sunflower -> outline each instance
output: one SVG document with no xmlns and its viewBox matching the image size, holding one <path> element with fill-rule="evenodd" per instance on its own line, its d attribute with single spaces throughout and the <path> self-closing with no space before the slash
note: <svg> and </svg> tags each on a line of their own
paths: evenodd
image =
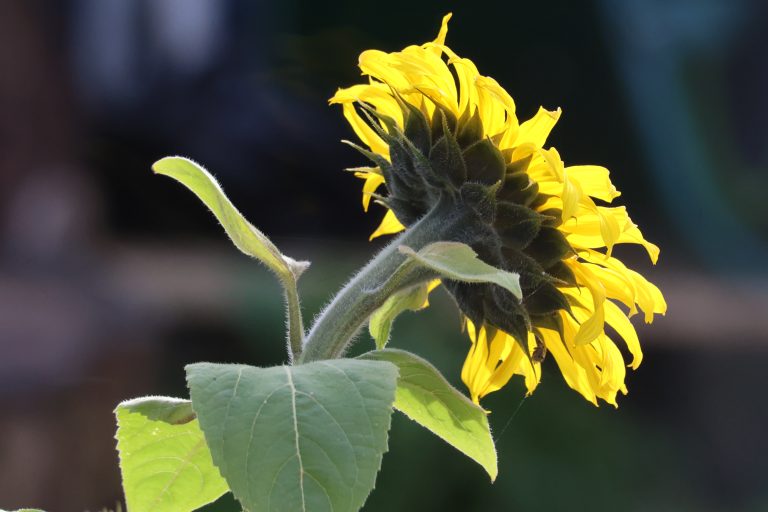
<svg viewBox="0 0 768 512">
<path fill-rule="evenodd" d="M 512 97 L 492 78 L 481 75 L 473 62 L 454 53 L 445 43 L 450 13 L 444 17 L 437 37 L 431 42 L 390 53 L 369 49 L 359 56 L 359 66 L 369 82 L 338 90 L 329 102 L 342 105 L 344 116 L 365 147 L 356 146 L 374 165 L 354 169 L 355 175 L 364 180 L 362 203 L 366 212 L 373 198 L 388 208 L 373 237 L 400 232 L 440 204 L 472 212 L 453 238 L 469 244 L 485 262 L 519 274 L 523 295 L 522 301 L 497 286 L 443 281 L 464 315 L 471 344 L 461 376 L 475 402 L 506 385 L 515 374 L 523 377 L 529 394 L 540 382 L 542 361 L 551 353 L 568 385 L 597 406 L 599 398 L 615 406 L 618 392 L 626 394 L 625 367 L 638 368 L 643 356 L 638 337 L 628 318 L 641 311 L 647 323 L 666 311 L 666 303 L 658 288 L 611 254 L 616 244 L 641 244 L 655 265 L 660 248 L 645 240 L 623 206 L 608 206 L 620 194 L 610 181 L 608 169 L 593 165 L 565 166 L 556 148 L 545 148 L 545 141 L 562 113 L 541 108 L 533 118 L 519 124 Z M 613 338 L 622 339 L 631 358 L 628 365 Z M 386 196 L 377 192 L 385 184 Z"/>
</svg>

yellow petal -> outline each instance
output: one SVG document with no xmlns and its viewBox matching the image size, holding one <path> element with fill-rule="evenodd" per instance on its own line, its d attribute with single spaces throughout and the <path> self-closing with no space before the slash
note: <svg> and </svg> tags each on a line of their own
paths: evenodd
<svg viewBox="0 0 768 512">
<path fill-rule="evenodd" d="M 590 263 L 583 263 L 595 276 L 602 284 L 608 298 L 619 300 L 630 309 L 630 314 L 636 313 L 636 296 L 635 285 L 625 272 L 619 271 L 596 264 Z"/>
<path fill-rule="evenodd" d="M 463 381 L 470 391 L 471 398 L 475 403 L 479 403 L 480 394 L 485 386 L 490 377 L 490 371 L 487 370 L 486 364 L 488 357 L 488 347 L 485 329 L 481 328 L 476 332 L 470 321 L 467 321 L 469 333 L 473 344 L 468 354 L 463 367 L 461 376 Z"/>
<path fill-rule="evenodd" d="M 540 373 L 534 365 L 538 365 L 538 363 L 532 363 L 512 336 L 502 333 L 505 337 L 509 350 L 507 354 L 503 357 L 503 361 L 495 370 L 490 381 L 483 391 L 483 396 L 500 389 L 505 386 L 514 374 L 519 374 L 524 376 L 527 390 L 527 394 L 531 394 L 538 384 L 540 380 Z M 529 350 L 536 346 L 535 339 L 533 334 L 529 332 L 528 337 Z"/>
<path fill-rule="evenodd" d="M 643 354 L 635 328 L 621 309 L 614 303 L 610 301 L 605 301 L 605 309 L 606 321 L 623 339 L 633 357 L 633 359 L 629 366 L 634 369 L 637 369 L 641 363 L 643 358 Z"/>
<path fill-rule="evenodd" d="M 389 54 L 379 50 L 366 50 L 360 54 L 358 61 L 358 66 L 364 74 L 369 75 L 397 89 L 409 89 L 411 85 L 406 77 L 396 68 L 395 61 L 395 54 Z"/>
<path fill-rule="evenodd" d="M 599 349 L 599 358 L 595 362 L 595 366 L 600 368 L 600 380 L 599 395 L 607 402 L 617 407 L 616 398 L 617 392 L 624 387 L 624 382 L 626 374 L 623 357 L 617 347 L 607 336 L 603 335 L 594 343 Z"/>
<path fill-rule="evenodd" d="M 564 232 L 570 244 L 577 249 L 592 249 L 604 247 L 610 243 L 614 244 L 627 243 L 642 245 L 655 265 L 659 255 L 659 248 L 654 244 L 645 240 L 642 234 L 626 213 L 626 207 L 620 207 L 596 207 L 597 211 L 586 213 L 580 211 L 573 217 L 564 222 L 559 229 Z M 609 230 L 616 229 L 606 225 L 607 221 L 613 224 L 614 220 L 619 225 L 620 233 L 616 239 L 615 233 Z M 547 204 L 554 204 L 551 200 Z M 607 219 L 608 215 L 614 219 Z"/>
<path fill-rule="evenodd" d="M 515 115 L 515 104 L 510 95 L 504 91 L 493 78 L 478 75 L 475 80 L 475 85 L 478 95 L 478 106 L 483 124 L 485 135 L 491 136 L 501 133 L 512 135 L 509 131 L 512 127 L 517 132 L 517 119 Z"/>
<path fill-rule="evenodd" d="M 365 182 L 363 186 L 362 203 L 364 211 L 368 211 L 369 206 L 372 194 L 385 182 L 384 178 L 381 174 L 373 172 L 363 173 L 354 173 L 358 177 L 364 178 Z"/>
<path fill-rule="evenodd" d="M 370 237 L 369 241 L 379 236 L 397 233 L 405 229 L 405 228 L 399 221 L 391 210 L 387 210 L 387 211 L 379 226 Z"/>
<path fill-rule="evenodd" d="M 592 299 L 592 309 L 591 313 L 587 319 L 581 323 L 574 340 L 574 345 L 583 345 L 592 341 L 604 332 L 604 311 L 603 304 L 606 298 L 604 288 L 602 284 L 597 278 L 587 267 L 576 261 L 572 260 L 566 260 L 566 263 L 573 272 L 577 279 L 577 283 L 587 289 Z M 585 293 L 582 289 L 579 293 Z"/>
<path fill-rule="evenodd" d="M 620 194 L 610 180 L 609 175 L 609 171 L 604 167 L 593 165 L 584 165 L 580 166 L 570 166 L 565 169 L 571 179 L 578 181 L 584 193 L 590 196 L 600 199 L 609 203 Z"/>
<path fill-rule="evenodd" d="M 603 266 L 615 271 L 631 282 L 634 290 L 635 301 L 645 314 L 645 321 L 648 323 L 652 322 L 654 314 L 665 314 L 667 307 L 666 302 L 660 290 L 640 274 L 628 268 L 619 260 L 613 257 L 606 257 L 598 252 L 589 250 L 579 250 L 579 257 L 597 265 Z"/>
<path fill-rule="evenodd" d="M 344 116 L 347 120 L 360 140 L 369 147 L 371 151 L 380 155 L 389 160 L 389 150 L 388 146 L 360 116 L 356 110 L 354 105 L 350 103 L 343 104 L 343 112 Z"/>
<path fill-rule="evenodd" d="M 607 256 L 610 256 L 614 245 L 620 239 L 622 231 L 622 227 L 619 220 L 613 215 L 605 213 L 606 208 L 597 208 L 597 213 L 599 218 L 600 230 L 601 236 L 607 249 Z"/>
<path fill-rule="evenodd" d="M 563 200 L 562 216 L 562 220 L 566 221 L 575 216 L 578 209 L 579 203 L 581 201 L 583 194 L 577 182 L 572 181 L 566 176 L 563 182 L 561 199 Z"/>
<path fill-rule="evenodd" d="M 419 309 L 423 309 L 428 307 L 429 305 L 429 294 L 437 287 L 441 284 L 441 280 L 440 279 L 436 279 L 431 281 L 427 284 L 427 297 L 426 297 L 424 302 L 420 307 Z"/>
<path fill-rule="evenodd" d="M 596 395 L 593 388 L 590 384 L 584 368 L 576 364 L 565 346 L 560 334 L 555 331 L 547 329 L 540 329 L 540 333 L 543 341 L 547 349 L 553 356 L 566 382 L 570 387 L 578 392 L 595 405 L 597 405 Z"/>
<path fill-rule="evenodd" d="M 373 106 L 377 111 L 394 119 L 402 129 L 403 125 L 403 114 L 402 109 L 398 102 L 392 94 L 390 87 L 384 83 L 374 82 L 369 84 L 361 84 L 338 90 L 334 96 L 328 102 L 332 104 L 343 104 L 361 102 L 367 103 Z"/>
<path fill-rule="evenodd" d="M 558 120 L 562 112 L 560 108 L 555 111 L 548 111 L 541 106 L 535 116 L 529 120 L 521 124 L 519 130 L 515 144 L 517 145 L 527 143 L 531 143 L 538 147 L 543 147 L 544 144 L 552 129 Z"/>
<path fill-rule="evenodd" d="M 474 324 L 470 320 L 466 319 L 465 322 L 466 330 L 472 344 L 462 367 L 461 376 L 462 380 L 468 388 L 471 381 L 470 372 L 472 364 L 472 353 L 474 350 L 477 338 L 476 337 L 476 332 Z"/>
<path fill-rule="evenodd" d="M 449 58 L 449 62 L 453 67 L 459 80 L 459 111 L 468 115 L 472 115 L 477 107 L 478 101 L 478 96 L 475 84 L 476 79 L 479 75 L 476 66 L 468 59 L 463 59 L 454 55 Z M 449 56 L 453 54 L 448 48 L 443 48 Z"/>
<path fill-rule="evenodd" d="M 438 34 L 433 43 L 437 45 L 444 45 L 447 34 L 448 28 L 448 23 L 452 17 L 452 13 L 447 13 L 442 19 L 441 27 Z M 440 54 L 439 48 L 436 54 L 439 56 Z"/>
</svg>

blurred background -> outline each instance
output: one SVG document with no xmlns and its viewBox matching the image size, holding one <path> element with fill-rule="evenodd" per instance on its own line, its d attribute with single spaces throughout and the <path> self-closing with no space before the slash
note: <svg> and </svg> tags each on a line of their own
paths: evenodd
<svg viewBox="0 0 768 512">
<path fill-rule="evenodd" d="M 620 255 L 664 290 L 670 311 L 650 328 L 638 325 L 647 357 L 639 370 L 628 375 L 629 394 L 618 407 L 595 408 L 565 386 L 550 357 L 539 390 L 527 400 L 517 382 L 485 400 L 500 452 L 500 477 L 492 486 L 480 467 L 397 413 L 388 454 L 366 510 L 667 511 L 768 511 L 768 263 L 768 30 L 768 4 L 762 0 L 492 1 L 457 4 L 430 2 L 155 0 L 2 0 L 0 10 L 0 508 L 35 506 L 54 511 L 96 510 L 121 500 L 112 410 L 120 400 L 146 394 L 186 396 L 183 364 L 202 360 L 270 365 L 285 362 L 281 292 L 268 272 L 232 248 L 212 216 L 180 185 L 149 172 L 152 161 L 177 153 L 199 161 L 218 177 L 234 203 L 290 256 L 314 262 L 301 283 L 306 318 L 311 318 L 338 287 L 384 243 L 366 241 L 383 212 L 362 213 L 359 181 L 341 169 L 365 163 L 338 140 L 353 137 L 338 109 L 326 105 L 335 88 L 360 81 L 356 55 L 368 47 L 391 51 L 435 38 L 443 13 L 454 11 L 447 43 L 501 83 L 515 98 L 520 118 L 528 118 L 541 105 L 565 110 L 550 140 L 569 164 L 595 163 L 607 166 L 635 221 L 662 250 L 659 264 L 652 268 L 640 249 L 622 249 Z M 427 311 L 402 316 L 395 325 L 393 344 L 429 357 L 456 385 L 468 344 L 451 301 L 440 291 Z M 238 510 L 227 496 L 205 510 Z M 367 335 L 360 339 L 358 351 L 373 347 Z"/>
</svg>

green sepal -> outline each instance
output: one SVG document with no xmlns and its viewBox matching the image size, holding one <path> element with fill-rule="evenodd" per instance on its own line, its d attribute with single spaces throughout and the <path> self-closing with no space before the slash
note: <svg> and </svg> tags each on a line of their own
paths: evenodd
<svg viewBox="0 0 768 512">
<path fill-rule="evenodd" d="M 438 173 L 447 176 L 455 188 L 459 188 L 466 180 L 467 176 L 467 170 L 464 161 L 461 149 L 448 127 L 446 117 L 440 110 L 435 112 L 439 112 L 444 134 L 437 139 L 430 152 L 429 157 L 431 167 Z"/>
<path fill-rule="evenodd" d="M 527 311 L 524 306 L 514 296 L 503 289 L 496 287 L 490 290 L 490 294 L 486 294 L 484 298 L 484 305 L 485 323 L 498 328 L 512 336 L 526 355 L 530 354 L 527 342 L 528 332 L 531 328 L 531 322 Z"/>
<path fill-rule="evenodd" d="M 538 286 L 532 293 L 525 297 L 524 303 L 529 315 L 544 315 L 553 314 L 559 310 L 564 310 L 570 312 L 570 305 L 564 295 L 551 283 L 543 281 Z"/>
<path fill-rule="evenodd" d="M 558 229 L 549 227 L 542 227 L 539 232 L 538 236 L 525 248 L 525 253 L 535 259 L 542 267 L 546 269 L 565 258 L 565 257 L 574 253 L 574 252 L 564 235 Z"/>
<path fill-rule="evenodd" d="M 430 124 L 431 130 L 431 139 L 434 143 L 442 137 L 456 133 L 457 120 L 453 112 L 443 105 L 435 102 L 435 107 Z"/>
<path fill-rule="evenodd" d="M 542 216 L 542 226 L 557 228 L 562 224 L 562 210 L 558 208 L 550 208 L 543 210 L 537 212 Z"/>
<path fill-rule="evenodd" d="M 370 160 L 382 171 L 382 174 L 386 176 L 386 170 L 391 168 L 391 164 L 387 159 L 380 155 L 374 152 L 370 151 L 355 143 L 348 140 L 342 140 L 341 142 L 353 148 Z"/>
<path fill-rule="evenodd" d="M 484 184 L 467 182 L 462 185 L 459 191 L 462 202 L 472 209 L 480 218 L 486 224 L 491 224 L 496 214 L 496 208 L 497 204 L 495 196 L 496 188 L 483 185 Z"/>
<path fill-rule="evenodd" d="M 546 269 L 546 273 L 564 285 L 572 286 L 576 286 L 577 282 L 573 271 L 563 261 L 559 261 Z"/>
<path fill-rule="evenodd" d="M 520 250 L 524 249 L 535 239 L 539 232 L 542 225 L 542 216 L 529 208 L 513 203 L 505 201 L 500 201 L 497 205 L 494 227 L 501 239 L 502 244 L 506 247 L 511 247 Z"/>
<path fill-rule="evenodd" d="M 459 128 L 458 129 L 456 139 L 460 146 L 467 147 L 480 140 L 483 136 L 483 126 L 481 118 L 477 109 L 475 109 L 473 114 L 469 117 L 466 109 L 458 123 Z"/>
<path fill-rule="evenodd" d="M 420 110 L 410 103 L 402 101 L 408 110 L 405 120 L 404 135 L 422 155 L 428 155 L 432 146 L 431 131 L 427 118 Z"/>
<path fill-rule="evenodd" d="M 517 202 L 513 200 L 519 196 L 519 192 L 530 185 L 531 180 L 527 173 L 523 172 L 516 172 L 514 173 L 507 173 L 505 176 L 504 184 L 498 194 L 499 200 L 504 201 Z"/>
<path fill-rule="evenodd" d="M 504 180 L 505 176 L 505 163 L 502 154 L 493 144 L 489 139 L 481 139 L 463 151 L 463 156 L 467 172 L 467 180 L 480 183 L 487 185 L 493 185 Z"/>
<path fill-rule="evenodd" d="M 529 155 L 525 157 L 511 162 L 507 164 L 505 173 L 508 177 L 513 174 L 528 174 L 524 171 L 526 171 L 532 159 L 533 155 Z M 509 161 L 512 157 L 513 149 L 506 149 L 501 151 L 505 158 L 505 161 Z"/>
<path fill-rule="evenodd" d="M 519 250 L 512 247 L 503 247 L 502 252 L 506 267 L 520 274 L 520 281 L 524 293 L 536 288 L 542 282 L 547 280 L 547 276 L 544 269 L 536 260 Z"/>
</svg>

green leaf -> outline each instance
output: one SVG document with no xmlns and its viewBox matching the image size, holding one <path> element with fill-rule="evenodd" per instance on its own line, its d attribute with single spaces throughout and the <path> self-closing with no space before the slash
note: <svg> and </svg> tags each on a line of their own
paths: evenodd
<svg viewBox="0 0 768 512">
<path fill-rule="evenodd" d="M 397 366 L 399 370 L 399 376 L 394 407 L 450 444 L 480 464 L 494 481 L 498 472 L 496 451 L 490 431 L 486 412 L 449 384 L 439 371 L 427 361 L 407 351 L 386 349 L 366 353 L 359 357 L 368 360 L 387 361 Z"/>
<path fill-rule="evenodd" d="M 296 282 L 302 273 L 309 267 L 310 263 L 305 261 L 297 261 L 280 253 L 276 246 L 261 232 L 248 222 L 229 200 L 216 180 L 203 167 L 188 159 L 181 157 L 166 157 L 153 164 L 152 168 L 155 173 L 171 177 L 183 184 L 197 196 L 212 212 L 221 224 L 235 246 L 244 253 L 261 261 L 278 276 L 285 291 L 288 319 L 289 356 L 292 360 L 300 355 L 303 339 L 303 328 Z"/>
<path fill-rule="evenodd" d="M 216 464 L 235 495 L 247 511 L 271 511 L 352 512 L 360 509 L 374 485 L 383 454 L 386 450 L 398 369 L 388 362 L 337 359 L 292 366 L 258 368 L 249 366 L 200 363 L 187 366 L 187 377 L 194 409 L 198 416 Z"/>
<path fill-rule="evenodd" d="M 518 298 L 522 299 L 522 292 L 520 287 L 518 274 L 499 269 L 488 264 L 479 259 L 473 249 L 465 244 L 457 242 L 434 242 L 417 252 L 406 246 L 399 246 L 400 252 L 424 266 L 437 272 L 444 277 L 458 281 L 479 283 L 484 282 L 496 284 L 508 290 Z"/>
<path fill-rule="evenodd" d="M 131 512 L 190 512 L 214 501 L 229 490 L 214 464 L 189 400 L 161 397 L 147 397 L 122 402 L 116 409 L 118 427 L 117 436 L 122 476 L 127 508 Z"/>
<path fill-rule="evenodd" d="M 386 345 L 389 339 L 392 326 L 394 320 L 398 315 L 407 310 L 416 311 L 423 307 L 428 297 L 428 284 L 424 283 L 395 293 L 388 298 L 381 307 L 372 314 L 369 320 L 369 329 L 370 335 L 375 339 L 377 349 L 383 349 Z"/>
<path fill-rule="evenodd" d="M 281 254 L 275 245 L 261 232 L 248 222 L 229 200 L 214 177 L 201 166 L 191 160 L 181 157 L 166 157 L 153 164 L 152 168 L 155 173 L 171 177 L 183 184 L 196 195 L 215 215 L 236 247 L 244 253 L 261 261 L 279 276 L 284 277 L 292 275 L 298 276 L 309 264 L 305 262 L 297 262 Z"/>
</svg>

